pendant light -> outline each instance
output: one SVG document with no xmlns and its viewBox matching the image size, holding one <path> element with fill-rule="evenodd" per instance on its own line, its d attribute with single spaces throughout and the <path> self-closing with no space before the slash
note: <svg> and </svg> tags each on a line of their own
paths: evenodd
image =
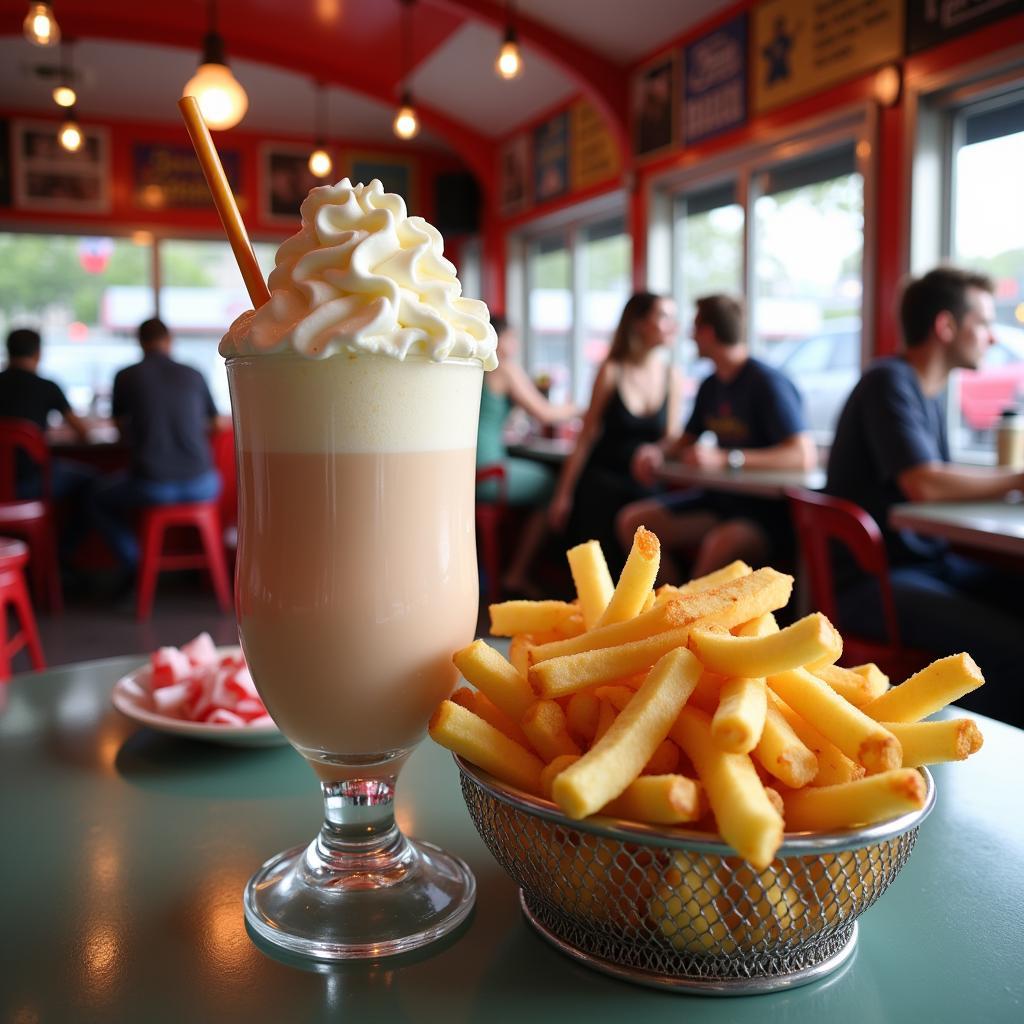
<svg viewBox="0 0 1024 1024">
<path fill-rule="evenodd" d="M 242 120 L 248 108 L 248 98 L 244 89 L 231 72 L 226 60 L 224 42 L 216 27 L 216 0 L 208 0 L 208 31 L 204 38 L 202 55 L 198 71 L 185 85 L 182 95 L 196 98 L 205 121 L 211 129 L 220 130 L 232 128 Z"/>
<path fill-rule="evenodd" d="M 30 2 L 28 12 L 23 22 L 23 31 L 26 39 L 35 46 L 47 47 L 56 45 L 60 39 L 60 29 L 54 16 L 51 4 L 43 2 Z"/>
<path fill-rule="evenodd" d="M 322 83 L 316 82 L 316 136 L 315 147 L 308 160 L 308 169 L 316 178 L 327 178 L 333 171 L 333 161 L 325 145 L 326 131 L 326 92 Z"/>
<path fill-rule="evenodd" d="M 514 5 L 513 0 L 508 0 L 507 7 L 507 20 L 503 43 L 495 63 L 495 72 L 504 79 L 511 80 L 516 78 L 523 72 L 523 62 L 513 21 L 514 13 Z"/>
<path fill-rule="evenodd" d="M 73 105 L 68 111 L 68 118 L 61 124 L 58 134 L 58 142 L 64 150 L 71 153 L 79 152 L 84 142 L 84 136 L 78 123 L 75 109 Z"/>
<path fill-rule="evenodd" d="M 77 101 L 77 94 L 71 83 L 74 81 L 74 77 L 69 56 L 71 42 L 65 41 L 61 48 L 61 60 L 58 72 L 59 80 L 52 92 L 52 97 L 57 106 L 64 108 L 73 108 Z"/>
<path fill-rule="evenodd" d="M 401 27 L 402 35 L 402 62 L 403 86 L 400 105 L 393 122 L 394 135 L 403 140 L 411 140 L 419 133 L 419 123 L 408 81 L 412 64 L 412 56 L 411 21 L 413 0 L 400 0 L 403 6 Z"/>
</svg>

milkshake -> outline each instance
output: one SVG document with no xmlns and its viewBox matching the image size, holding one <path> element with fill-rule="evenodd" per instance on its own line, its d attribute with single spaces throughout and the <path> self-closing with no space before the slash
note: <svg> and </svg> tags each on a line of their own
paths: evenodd
<svg viewBox="0 0 1024 1024">
<path fill-rule="evenodd" d="M 450 654 L 473 638 L 478 597 L 474 525 L 475 445 L 482 372 L 494 366 L 496 341 L 484 303 L 464 297 L 438 232 L 375 182 L 367 186 L 344 182 L 313 190 L 302 205 L 302 229 L 280 247 L 270 280 L 271 301 L 237 319 L 222 342 L 231 393 L 238 465 L 239 539 L 236 596 L 241 642 L 256 686 L 272 717 L 321 778 L 326 821 L 316 841 L 269 860 L 246 888 L 246 920 L 259 935 L 276 945 L 325 960 L 379 955 L 420 946 L 458 925 L 472 905 L 474 882 L 465 865 L 429 844 L 407 840 L 394 826 L 392 801 L 398 772 L 424 734 L 432 710 L 457 681 Z"/>
</svg>

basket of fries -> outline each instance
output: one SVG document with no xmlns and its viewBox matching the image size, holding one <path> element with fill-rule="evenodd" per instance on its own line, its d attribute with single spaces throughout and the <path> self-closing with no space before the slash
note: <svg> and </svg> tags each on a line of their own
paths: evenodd
<svg viewBox="0 0 1024 1024">
<path fill-rule="evenodd" d="M 792 596 L 792 576 L 737 562 L 686 584 L 654 589 L 660 553 L 657 537 L 641 527 L 616 585 L 595 541 L 568 551 L 577 600 L 491 604 L 491 635 L 509 638 L 508 656 L 479 639 L 452 655 L 467 684 L 438 706 L 429 725 L 430 736 L 457 754 L 463 793 L 476 827 L 493 855 L 520 886 L 523 909 L 531 923 L 556 946 L 592 966 L 644 984 L 715 993 L 761 992 L 804 983 L 836 969 L 853 951 L 858 916 L 880 896 L 906 862 L 935 794 L 926 765 L 967 758 L 984 740 L 972 719 L 923 720 L 985 682 L 969 654 L 943 657 L 895 686 L 876 665 L 841 667 L 842 637 L 824 615 L 813 612 L 784 627 L 774 618 Z"/>
<path fill-rule="evenodd" d="M 522 908 L 531 925 L 557 948 L 598 970 L 650 986 L 711 994 L 754 994 L 808 983 L 838 968 L 853 954 L 859 916 L 882 895 L 908 860 L 921 823 L 934 805 L 934 786 L 929 772 L 922 770 L 928 796 L 920 809 L 866 829 L 811 835 L 788 834 L 771 864 L 760 872 L 707 832 L 649 827 L 601 816 L 573 822 L 553 803 L 509 787 L 457 756 L 464 799 L 476 828 L 492 855 L 519 886 Z"/>
</svg>

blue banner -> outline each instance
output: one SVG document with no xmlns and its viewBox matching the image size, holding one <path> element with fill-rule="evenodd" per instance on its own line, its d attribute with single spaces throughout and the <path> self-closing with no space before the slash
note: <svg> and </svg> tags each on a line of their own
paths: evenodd
<svg viewBox="0 0 1024 1024">
<path fill-rule="evenodd" d="M 740 126 L 747 120 L 747 17 L 744 13 L 684 49 L 682 124 L 682 138 L 685 145 L 691 145 Z"/>
</svg>

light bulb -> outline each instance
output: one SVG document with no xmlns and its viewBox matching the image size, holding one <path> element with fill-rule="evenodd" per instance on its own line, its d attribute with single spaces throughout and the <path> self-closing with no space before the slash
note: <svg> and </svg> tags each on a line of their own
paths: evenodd
<svg viewBox="0 0 1024 1024">
<path fill-rule="evenodd" d="M 74 89 L 66 84 L 62 84 L 54 88 L 52 95 L 53 100 L 58 106 L 66 108 L 72 107 L 77 101 L 77 95 Z"/>
<path fill-rule="evenodd" d="M 23 23 L 23 29 L 26 39 L 32 44 L 43 47 L 54 46 L 60 41 L 60 30 L 49 3 L 39 2 L 32 2 Z"/>
<path fill-rule="evenodd" d="M 523 63 L 518 45 L 514 38 L 506 38 L 495 64 L 495 69 L 498 75 L 506 80 L 510 80 L 519 76 L 523 69 Z"/>
<path fill-rule="evenodd" d="M 73 119 L 67 121 L 61 125 L 58 136 L 59 143 L 66 151 L 74 153 L 80 150 L 84 141 L 82 132 L 77 123 Z"/>
<path fill-rule="evenodd" d="M 220 63 L 205 63 L 200 65 L 196 74 L 185 84 L 182 96 L 195 96 L 205 121 L 211 129 L 220 130 L 232 128 L 242 120 L 248 108 L 248 97 L 243 87 L 234 77 L 227 65 Z"/>
<path fill-rule="evenodd" d="M 309 171 L 317 178 L 325 178 L 330 175 L 333 168 L 333 163 L 329 153 L 324 149 L 318 146 L 310 155 L 308 162 Z"/>
<path fill-rule="evenodd" d="M 400 139 L 409 140 L 415 137 L 419 131 L 419 123 L 415 109 L 410 103 L 406 102 L 398 110 L 393 123 L 393 131 Z"/>
</svg>

